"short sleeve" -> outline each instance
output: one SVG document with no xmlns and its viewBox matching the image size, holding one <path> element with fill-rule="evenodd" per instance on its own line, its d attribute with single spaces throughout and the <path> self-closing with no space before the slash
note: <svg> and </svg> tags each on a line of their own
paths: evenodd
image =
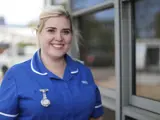
<svg viewBox="0 0 160 120">
<path fill-rule="evenodd" d="M 92 118 L 96 118 L 100 117 L 104 114 L 103 107 L 102 105 L 100 92 L 97 86 L 96 87 L 96 101 L 94 109 L 91 116 Z"/>
<path fill-rule="evenodd" d="M 0 87 L 0 120 L 15 120 L 18 115 L 18 100 L 16 86 L 15 80 L 12 76 L 10 72 L 7 72 L 4 77 L 2 81 L 2 83 Z"/>
</svg>

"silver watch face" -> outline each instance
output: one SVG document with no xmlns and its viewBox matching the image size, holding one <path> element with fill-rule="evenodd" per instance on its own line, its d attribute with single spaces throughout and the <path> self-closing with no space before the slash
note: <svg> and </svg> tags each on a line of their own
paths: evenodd
<svg viewBox="0 0 160 120">
<path fill-rule="evenodd" d="M 41 101 L 41 105 L 45 107 L 48 107 L 50 105 L 50 101 L 47 99 L 42 99 Z"/>
</svg>

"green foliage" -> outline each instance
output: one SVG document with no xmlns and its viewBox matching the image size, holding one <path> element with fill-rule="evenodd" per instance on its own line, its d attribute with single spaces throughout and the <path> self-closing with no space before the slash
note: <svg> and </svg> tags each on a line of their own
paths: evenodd
<svg viewBox="0 0 160 120">
<path fill-rule="evenodd" d="M 22 48 L 26 46 L 34 46 L 36 44 L 29 43 L 25 43 L 21 42 L 17 44 L 18 46 Z"/>
</svg>

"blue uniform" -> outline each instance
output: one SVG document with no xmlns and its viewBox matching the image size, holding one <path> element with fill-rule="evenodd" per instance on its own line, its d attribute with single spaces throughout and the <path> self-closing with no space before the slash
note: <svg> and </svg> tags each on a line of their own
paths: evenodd
<svg viewBox="0 0 160 120">
<path fill-rule="evenodd" d="M 36 52 L 31 60 L 26 61 L 26 62 L 15 65 L 7 71 L 0 88 L 0 120 L 89 120 L 90 117 L 96 118 L 102 116 L 103 110 L 101 102 L 100 93 L 97 87 L 94 82 L 90 69 L 89 69 L 81 63 L 74 60 L 66 54 L 65 57 L 67 64 L 64 74 L 63 79 L 60 78 L 46 69 L 39 56 L 39 52 Z M 41 101 L 43 97 L 42 92 L 40 92 L 40 89 L 48 89 L 48 92 L 46 92 L 46 96 L 49 101 L 50 99 L 50 104 L 47 108 L 41 105 Z"/>
</svg>

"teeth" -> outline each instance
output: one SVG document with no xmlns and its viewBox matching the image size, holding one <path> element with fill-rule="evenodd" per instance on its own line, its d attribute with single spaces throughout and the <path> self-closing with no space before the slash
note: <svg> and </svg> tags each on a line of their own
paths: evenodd
<svg viewBox="0 0 160 120">
<path fill-rule="evenodd" d="M 52 45 L 56 48 L 60 48 L 64 46 L 62 45 L 54 45 L 56 44 Z"/>
</svg>

